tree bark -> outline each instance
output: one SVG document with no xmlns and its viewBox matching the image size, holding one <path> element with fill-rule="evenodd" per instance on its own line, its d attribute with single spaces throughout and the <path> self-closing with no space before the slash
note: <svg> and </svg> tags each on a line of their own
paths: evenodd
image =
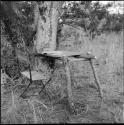
<svg viewBox="0 0 124 125">
<path fill-rule="evenodd" d="M 36 50 L 38 53 L 42 53 L 42 51 L 47 50 L 55 50 L 56 48 L 56 42 L 57 30 L 58 22 L 59 12 L 61 8 L 63 2 L 59 1 L 47 1 L 43 2 L 40 2 L 39 7 L 38 21 L 37 28 L 36 45 Z"/>
<path fill-rule="evenodd" d="M 64 1 L 45 1 L 43 2 L 39 2 L 37 5 L 39 6 L 35 8 L 35 18 L 34 23 L 36 24 L 37 21 L 37 28 L 36 26 L 37 31 L 36 36 L 36 40 L 34 44 L 35 48 L 34 48 L 37 53 L 42 53 L 43 51 L 50 50 L 55 50 L 56 48 L 57 29 L 58 23 L 58 19 L 59 15 L 63 2 Z M 49 63 L 51 62 L 47 61 L 43 61 L 43 59 L 39 58 L 38 57 L 35 61 L 35 67 L 36 69 L 41 71 L 45 73 L 47 78 L 49 75 L 50 71 L 49 67 L 50 67 Z"/>
</svg>

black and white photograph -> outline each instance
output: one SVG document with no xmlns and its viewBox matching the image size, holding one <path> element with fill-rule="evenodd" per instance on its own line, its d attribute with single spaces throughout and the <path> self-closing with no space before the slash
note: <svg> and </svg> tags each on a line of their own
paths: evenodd
<svg viewBox="0 0 124 125">
<path fill-rule="evenodd" d="M 124 52 L 124 1 L 0 1 L 1 41 L 1 124 L 70 124 L 107 123 L 124 123 L 124 61 L 123 63 Z"/>
</svg>

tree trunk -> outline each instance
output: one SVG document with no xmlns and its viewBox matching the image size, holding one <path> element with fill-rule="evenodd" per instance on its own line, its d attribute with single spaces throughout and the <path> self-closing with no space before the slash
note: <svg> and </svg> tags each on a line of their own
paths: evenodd
<svg viewBox="0 0 124 125">
<path fill-rule="evenodd" d="M 36 45 L 36 50 L 38 53 L 42 53 L 42 51 L 47 50 L 55 50 L 56 48 L 56 42 L 57 30 L 58 22 L 59 12 L 61 8 L 62 4 L 62 2 L 60 1 L 46 1 L 44 2 L 40 2 L 39 7 L 39 12 L 37 28 Z"/>
<path fill-rule="evenodd" d="M 37 21 L 37 25 L 36 30 L 37 30 L 36 37 L 36 43 L 34 43 L 35 48 L 36 52 L 41 53 L 44 51 L 49 50 L 55 50 L 56 48 L 57 31 L 58 21 L 59 13 L 61 9 L 63 2 L 64 1 L 43 1 L 45 2 L 40 2 L 36 5 L 38 5 L 35 9 L 34 14 L 35 18 L 34 23 L 36 24 Z M 44 63 L 43 59 L 37 58 L 35 64 L 36 64 L 35 68 L 42 71 L 43 72 L 48 76 L 49 72 L 49 63 L 51 62 L 45 61 Z"/>
</svg>

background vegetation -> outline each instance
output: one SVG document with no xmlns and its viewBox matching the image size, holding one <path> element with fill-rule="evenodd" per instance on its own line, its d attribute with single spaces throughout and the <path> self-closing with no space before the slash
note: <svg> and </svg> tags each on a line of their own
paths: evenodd
<svg viewBox="0 0 124 125">
<path fill-rule="evenodd" d="M 124 99 L 123 86 L 123 24 L 123 14 L 111 14 L 107 11 L 109 7 L 113 6 L 114 2 L 106 5 L 102 5 L 98 2 L 87 1 L 77 2 L 72 1 L 67 5 L 64 3 L 62 10 L 60 13 L 58 29 L 57 34 L 57 50 L 68 50 L 72 51 L 79 50 L 83 52 L 91 51 L 92 54 L 96 55 L 97 58 L 94 62 L 100 81 L 103 93 L 103 100 L 101 101 L 94 83 L 92 72 L 88 63 L 80 62 L 75 63 L 71 63 L 71 72 L 73 84 L 73 94 L 76 104 L 74 110 L 70 112 L 66 98 L 62 98 L 65 93 L 66 92 L 60 93 L 60 90 L 65 87 L 66 81 L 66 77 L 64 71 L 63 66 L 57 69 L 54 75 L 53 80 L 51 85 L 46 88 L 49 95 L 51 95 L 52 101 L 51 103 L 48 97 L 42 93 L 40 96 L 36 95 L 27 99 L 23 99 L 19 97 L 25 87 L 29 81 L 20 75 L 20 70 L 22 71 L 26 69 L 28 66 L 26 62 L 20 61 L 20 68 L 18 68 L 18 61 L 16 57 L 15 46 L 18 46 L 18 50 L 24 51 L 23 43 L 25 43 L 27 48 L 32 48 L 36 39 L 36 30 L 34 24 L 35 21 L 34 16 L 35 12 L 35 8 L 38 3 L 37 1 L 24 1 L 16 2 L 0 1 L 1 29 L 1 113 L 1 118 L 2 123 L 8 124 L 23 123 L 123 123 L 123 103 Z M 36 84 L 32 86 L 30 90 L 28 90 L 27 95 L 37 94 L 40 84 L 38 81 Z M 86 74 L 88 78 L 88 82 L 84 77 L 83 74 Z M 5 69 L 5 72 L 2 70 Z"/>
</svg>

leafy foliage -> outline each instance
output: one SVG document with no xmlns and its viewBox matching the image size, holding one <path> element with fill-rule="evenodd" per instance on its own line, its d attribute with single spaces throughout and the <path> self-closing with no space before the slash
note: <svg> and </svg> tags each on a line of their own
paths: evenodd
<svg viewBox="0 0 124 125">
<path fill-rule="evenodd" d="M 110 14 L 108 10 L 114 4 L 110 3 L 106 4 L 108 5 L 102 5 L 98 2 L 87 1 L 84 1 L 80 2 L 73 2 L 64 8 L 65 10 L 63 16 L 62 14 L 63 23 L 67 23 L 67 22 L 75 24 L 84 28 L 90 35 L 93 34 L 93 35 L 98 34 L 96 35 L 100 34 L 105 31 L 113 31 L 118 32 L 122 30 L 123 28 L 123 14 Z M 70 21 L 67 20 L 70 19 Z M 92 35 L 91 37 L 93 37 Z"/>
<path fill-rule="evenodd" d="M 12 5 L 14 4 L 12 3 L 16 4 L 13 2 L 4 2 L 1 4 L 3 13 L 2 14 L 2 21 L 4 22 L 5 28 L 5 33 L 8 34 L 10 41 L 11 39 L 12 44 L 16 44 L 22 42 L 22 38 L 24 40 L 26 44 L 30 44 L 28 43 L 31 39 L 32 41 L 32 34 L 34 38 L 34 36 L 32 32 L 33 32 L 32 28 L 29 27 L 29 25 L 31 25 L 33 21 L 33 4 L 29 4 L 28 2 L 18 2 L 18 6 L 16 5 L 17 8 L 19 13 L 15 13 L 15 11 Z M 14 15 L 10 14 L 13 13 L 14 13 Z M 20 5 L 22 6 L 19 6 Z"/>
<path fill-rule="evenodd" d="M 123 15 L 121 14 L 112 14 L 114 15 L 109 14 L 108 10 L 112 5 L 113 4 L 109 3 L 106 5 L 102 5 L 98 2 L 86 1 L 82 1 L 78 2 L 72 1 L 68 6 L 64 6 L 63 11 L 63 15 L 62 13 L 60 18 L 64 21 L 61 23 L 59 23 L 59 26 L 58 33 L 60 33 L 61 25 L 63 23 L 69 22 L 66 20 L 70 19 L 71 21 L 68 23 L 72 23 L 78 25 L 82 27 L 90 34 L 99 34 L 100 32 L 107 31 L 120 31 L 123 27 Z M 32 26 L 34 21 L 34 9 L 37 3 L 39 2 L 33 2 L 23 1 L 21 2 L 1 2 L 0 7 L 1 5 L 1 17 L 4 22 L 5 26 L 5 30 L 7 34 L 8 32 L 9 37 L 13 43 L 18 43 L 22 41 L 22 38 L 26 44 L 28 46 L 32 44 L 36 33 L 36 29 L 35 32 Z"/>
</svg>

